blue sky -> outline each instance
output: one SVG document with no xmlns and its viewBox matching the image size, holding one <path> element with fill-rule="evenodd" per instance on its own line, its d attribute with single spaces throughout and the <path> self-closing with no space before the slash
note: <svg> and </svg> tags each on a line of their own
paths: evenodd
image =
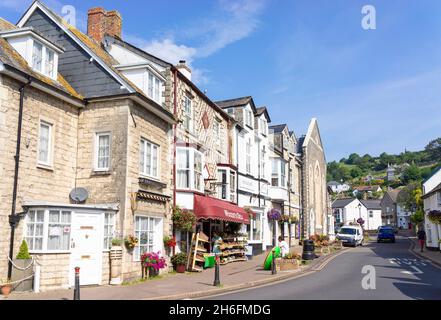
<svg viewBox="0 0 441 320">
<path fill-rule="evenodd" d="M 299 136 L 305 133 L 310 118 L 317 116 L 328 161 L 337 160 L 353 152 L 375 155 L 385 152 L 398 153 L 405 150 L 420 150 L 432 139 L 441 136 L 441 0 L 314 0 L 265 0 L 123 1 L 79 1 L 47 0 L 46 4 L 59 13 L 63 4 L 73 5 L 77 11 L 77 27 L 85 30 L 87 9 L 93 5 L 121 11 L 123 18 L 123 38 L 172 62 L 183 58 L 191 63 L 194 79 L 213 101 L 241 96 L 252 95 L 257 104 L 268 106 L 273 124 L 286 123 Z M 21 0 L 0 0 L 0 16 L 16 23 L 30 1 Z M 361 28 L 362 8 L 366 4 L 375 5 L 377 17 L 377 30 L 365 30 Z"/>
</svg>

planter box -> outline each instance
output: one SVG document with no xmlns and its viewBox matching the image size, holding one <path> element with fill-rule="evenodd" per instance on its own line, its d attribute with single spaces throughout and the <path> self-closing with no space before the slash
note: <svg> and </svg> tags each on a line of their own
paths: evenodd
<svg viewBox="0 0 441 320">
<path fill-rule="evenodd" d="M 20 282 L 13 285 L 13 290 L 19 292 L 32 291 L 33 287 L 33 277 L 34 273 L 33 266 L 29 266 L 33 261 L 30 259 L 24 260 L 14 259 L 13 262 L 16 266 L 22 269 L 27 268 L 26 270 L 22 270 L 18 269 L 13 266 L 12 270 L 11 281 L 13 282 L 18 281 L 22 279 L 29 278 L 29 279 Z"/>
<path fill-rule="evenodd" d="M 287 259 L 277 258 L 276 261 L 276 269 L 280 271 L 294 270 L 298 268 L 300 264 L 298 259 Z"/>
</svg>

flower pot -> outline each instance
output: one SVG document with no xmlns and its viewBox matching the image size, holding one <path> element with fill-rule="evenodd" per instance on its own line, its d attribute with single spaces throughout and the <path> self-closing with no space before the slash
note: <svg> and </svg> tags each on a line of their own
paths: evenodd
<svg viewBox="0 0 441 320">
<path fill-rule="evenodd" d="M 186 265 L 182 264 L 178 265 L 176 267 L 176 272 L 179 273 L 185 273 L 186 269 Z"/>
<path fill-rule="evenodd" d="M 1 291 L 2 295 L 7 296 L 9 295 L 12 289 L 12 284 L 6 284 L 1 286 Z"/>
</svg>

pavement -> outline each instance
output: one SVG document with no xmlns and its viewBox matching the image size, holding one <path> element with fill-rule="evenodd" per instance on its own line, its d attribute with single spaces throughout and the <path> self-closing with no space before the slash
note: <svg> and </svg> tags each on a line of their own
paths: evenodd
<svg viewBox="0 0 441 320">
<path fill-rule="evenodd" d="M 80 292 L 82 300 L 117 300 L 182 299 L 196 298 L 209 295 L 228 292 L 234 290 L 252 287 L 285 279 L 307 273 L 310 270 L 319 270 L 330 259 L 335 256 L 334 254 L 328 255 L 324 255 L 310 263 L 295 270 L 279 272 L 275 275 L 271 275 L 271 271 L 263 270 L 262 265 L 267 254 L 261 254 L 248 261 L 231 263 L 220 267 L 220 273 L 221 287 L 213 287 L 214 275 L 214 268 L 205 270 L 200 273 L 168 274 L 156 279 L 150 279 L 137 284 L 114 286 L 82 287 Z M 73 290 L 57 290 L 40 293 L 13 293 L 6 299 L 11 300 L 72 300 L 73 296 Z M 302 246 L 291 247 L 291 252 L 302 253 Z M 345 249 L 336 252 L 347 250 Z"/>
<path fill-rule="evenodd" d="M 364 246 L 344 251 L 337 258 L 332 260 L 319 272 L 312 273 L 296 279 L 291 279 L 274 284 L 208 297 L 208 299 L 237 300 L 270 300 L 274 299 L 287 300 L 387 300 L 441 300 L 441 269 L 426 258 L 434 253 L 441 255 L 439 252 L 428 252 L 426 257 L 415 257 L 413 250 L 413 241 L 406 236 L 398 235 L 396 243 L 376 243 L 375 238 Z"/>
<path fill-rule="evenodd" d="M 423 252 L 420 251 L 420 247 L 418 242 L 417 237 L 413 237 L 411 236 L 410 235 L 409 240 L 411 240 L 413 244 L 410 249 L 413 254 L 423 259 L 426 259 L 431 261 L 429 262 L 441 268 L 441 253 L 439 250 L 435 251 L 429 250 L 425 247 Z"/>
</svg>

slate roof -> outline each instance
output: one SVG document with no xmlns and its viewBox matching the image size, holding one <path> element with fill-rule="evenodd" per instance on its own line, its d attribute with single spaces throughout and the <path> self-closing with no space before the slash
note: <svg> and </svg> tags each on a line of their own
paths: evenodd
<svg viewBox="0 0 441 320">
<path fill-rule="evenodd" d="M 337 199 L 332 203 L 331 207 L 334 208 L 343 208 L 345 207 L 356 199 L 352 198 L 346 198 L 344 199 Z"/>
<path fill-rule="evenodd" d="M 54 81 L 53 79 L 35 71 L 30 67 L 25 59 L 4 39 L 0 37 L 0 61 L 7 66 L 9 66 L 18 71 L 27 74 L 40 81 L 57 89 L 62 91 L 67 94 L 79 99 L 84 99 L 81 95 L 73 89 L 59 72 L 57 76 L 57 81 Z M 1 28 L 5 27 L 10 29 L 12 24 L 1 18 L 0 27 Z"/>
<path fill-rule="evenodd" d="M 381 210 L 381 200 L 360 200 L 363 205 L 368 209 L 373 210 Z"/>
<path fill-rule="evenodd" d="M 277 125 L 269 126 L 269 129 L 274 131 L 275 134 L 280 133 L 288 126 L 285 124 L 281 124 Z"/>
<path fill-rule="evenodd" d="M 252 99 L 252 97 L 250 96 L 245 96 L 247 97 L 243 97 L 225 100 L 217 101 L 215 101 L 215 104 L 224 109 L 226 108 L 237 107 L 241 107 L 247 105 Z"/>
<path fill-rule="evenodd" d="M 387 193 L 392 200 L 393 202 L 397 202 L 398 194 L 402 191 L 399 189 L 394 189 L 387 192 Z"/>
<path fill-rule="evenodd" d="M 265 114 L 266 119 L 267 117 L 267 122 L 270 123 L 271 121 L 268 111 L 266 107 L 260 107 L 256 109 L 256 115 L 258 116 L 262 116 L 260 115 Z"/>
</svg>

